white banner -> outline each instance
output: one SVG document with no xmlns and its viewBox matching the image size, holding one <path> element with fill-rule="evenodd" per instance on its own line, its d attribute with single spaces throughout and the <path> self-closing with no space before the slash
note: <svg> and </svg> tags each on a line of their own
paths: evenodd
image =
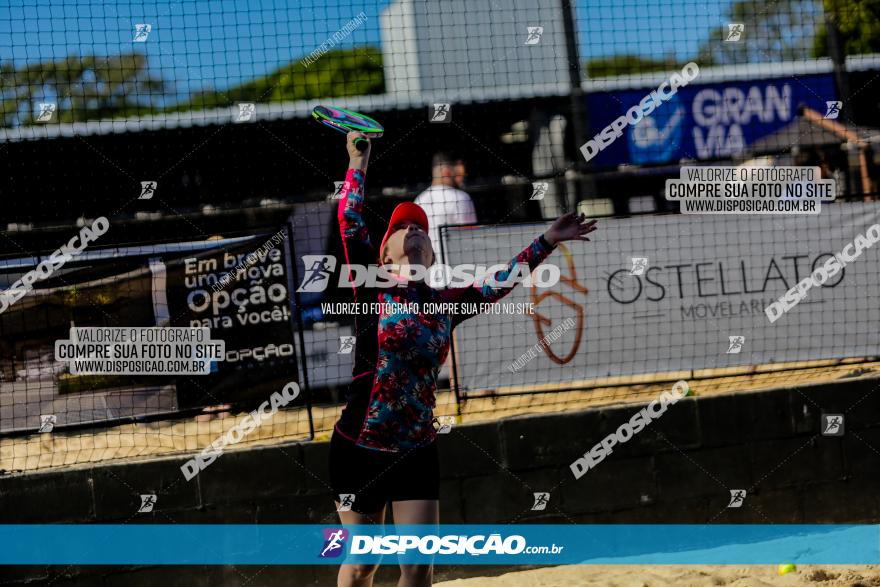
<svg viewBox="0 0 880 587">
<path fill-rule="evenodd" d="M 549 384 L 615 376 L 832 358 L 880 356 L 880 263 L 880 246 L 870 247 L 820 286 L 812 287 L 795 307 L 771 323 L 764 309 L 880 220 L 880 205 L 873 203 L 828 203 L 817 216 L 703 216 L 663 215 L 600 219 L 592 241 L 564 243 L 544 262 L 558 265 L 563 281 L 548 289 L 516 287 L 502 302 L 534 303 L 535 316 L 486 314 L 468 320 L 455 330 L 456 362 L 463 392 L 507 386 Z M 444 229 L 448 263 L 494 263 L 507 261 L 550 225 L 542 224 Z"/>
</svg>

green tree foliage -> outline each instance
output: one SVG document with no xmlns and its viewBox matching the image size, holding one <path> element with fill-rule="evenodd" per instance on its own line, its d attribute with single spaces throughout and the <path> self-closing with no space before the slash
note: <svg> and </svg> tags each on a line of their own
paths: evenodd
<svg viewBox="0 0 880 587">
<path fill-rule="evenodd" d="M 385 89 L 381 52 L 371 46 L 351 49 L 330 51 L 311 63 L 297 61 L 284 66 L 269 75 L 223 91 L 207 91 L 194 94 L 185 102 L 162 109 L 160 100 L 168 89 L 166 82 L 149 75 L 146 56 L 134 53 L 110 57 L 87 56 L 83 57 L 72 56 L 62 60 L 41 62 L 16 67 L 11 63 L 0 63 L 0 126 L 14 126 L 35 124 L 35 114 L 40 102 L 53 102 L 57 104 L 57 117 L 52 121 L 71 122 L 152 114 L 165 111 L 186 111 L 228 106 L 238 102 L 277 102 L 383 93 Z"/>
<path fill-rule="evenodd" d="M 165 91 L 166 85 L 161 79 L 153 77 L 148 72 L 146 56 L 138 53 L 128 53 L 110 57 L 88 56 L 72 56 L 62 59 L 29 64 L 17 67 L 10 62 L 0 64 L 0 126 L 14 126 L 35 124 L 35 115 L 39 102 L 51 102 L 57 105 L 55 122 L 77 122 L 94 119 L 130 116 L 155 112 L 154 99 Z"/>
<path fill-rule="evenodd" d="M 848 55 L 868 54 L 880 52 L 880 0 L 824 0 L 824 9 L 837 24 L 843 38 L 844 53 Z M 829 57 L 829 48 L 824 22 L 817 32 L 812 56 L 819 57 Z"/>
<path fill-rule="evenodd" d="M 699 66 L 778 62 L 811 58 L 820 42 L 824 42 L 823 17 L 821 0 L 733 0 L 725 18 L 725 24 L 709 31 L 706 40 L 702 43 L 693 59 Z M 587 70 L 590 77 L 639 73 L 679 68 L 686 60 L 662 59 L 629 55 L 621 55 L 592 60 L 587 63 Z M 855 3 L 859 8 L 844 8 L 848 27 L 866 35 L 866 14 L 874 10 L 874 23 L 880 0 L 825 0 L 826 5 L 834 2 L 848 6 Z M 728 35 L 728 24 L 739 23 L 744 25 L 741 39 L 737 42 L 726 42 Z M 871 46 L 862 40 L 858 46 Z M 682 26 L 670 22 L 668 26 Z"/>
<path fill-rule="evenodd" d="M 351 49 L 330 51 L 308 65 L 299 60 L 289 64 L 262 78 L 222 91 L 210 91 L 194 94 L 190 100 L 171 109 L 176 111 L 195 110 L 232 105 L 237 102 L 281 102 L 321 98 L 353 96 L 384 93 L 385 89 L 381 52 L 372 46 Z"/>
<path fill-rule="evenodd" d="M 811 56 L 817 29 L 821 25 L 823 16 L 819 0 L 737 0 L 731 4 L 727 19 L 728 23 L 742 23 L 744 27 L 740 42 L 725 42 L 729 31 L 726 24 L 710 32 L 709 38 L 702 45 L 695 60 L 700 66 L 776 62 L 806 59 Z"/>
<path fill-rule="evenodd" d="M 586 64 L 587 75 L 591 78 L 595 78 L 630 74 L 634 74 L 675 69 L 676 65 L 675 60 L 646 58 L 633 55 L 616 55 L 616 56 L 591 59 Z"/>
</svg>

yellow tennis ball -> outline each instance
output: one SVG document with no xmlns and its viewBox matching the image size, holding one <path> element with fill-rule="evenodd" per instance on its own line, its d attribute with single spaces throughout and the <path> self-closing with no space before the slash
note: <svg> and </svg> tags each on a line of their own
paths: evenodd
<svg viewBox="0 0 880 587">
<path fill-rule="evenodd" d="M 791 572 L 796 572 L 797 569 L 795 564 L 789 563 L 785 563 L 778 566 L 778 575 L 781 576 L 785 575 Z"/>
</svg>

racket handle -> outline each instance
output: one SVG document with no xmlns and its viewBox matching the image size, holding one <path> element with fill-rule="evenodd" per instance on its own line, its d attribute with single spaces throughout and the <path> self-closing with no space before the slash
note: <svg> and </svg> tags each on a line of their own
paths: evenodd
<svg viewBox="0 0 880 587">
<path fill-rule="evenodd" d="M 363 152 L 370 146 L 368 140 L 359 137 L 354 140 L 354 146 L 358 151 Z"/>
</svg>

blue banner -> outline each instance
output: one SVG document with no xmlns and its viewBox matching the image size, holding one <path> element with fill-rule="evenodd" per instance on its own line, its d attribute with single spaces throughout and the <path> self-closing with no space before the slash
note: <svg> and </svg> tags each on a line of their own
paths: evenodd
<svg viewBox="0 0 880 587">
<path fill-rule="evenodd" d="M 612 167 L 621 164 L 660 164 L 677 162 L 683 158 L 697 160 L 722 159 L 737 155 L 754 142 L 795 122 L 799 106 L 805 106 L 825 115 L 828 101 L 837 101 L 837 95 L 833 77 L 829 74 L 815 74 L 797 77 L 704 84 L 699 84 L 699 78 L 687 85 L 678 88 L 676 93 L 655 108 L 650 114 L 634 125 L 627 125 L 622 135 L 596 155 L 590 162 L 599 167 Z M 587 138 L 592 138 L 658 88 L 646 87 L 634 90 L 589 93 L 586 98 L 590 128 Z M 669 93 L 668 85 L 663 91 Z"/>
<path fill-rule="evenodd" d="M 0 525 L 0 565 L 73 564 L 152 564 L 195 565 L 232 564 L 301 565 L 356 563 L 415 563 L 493 565 L 632 564 L 880 564 L 880 525 L 389 525 L 333 526 L 311 525 L 119 525 Z"/>
</svg>

